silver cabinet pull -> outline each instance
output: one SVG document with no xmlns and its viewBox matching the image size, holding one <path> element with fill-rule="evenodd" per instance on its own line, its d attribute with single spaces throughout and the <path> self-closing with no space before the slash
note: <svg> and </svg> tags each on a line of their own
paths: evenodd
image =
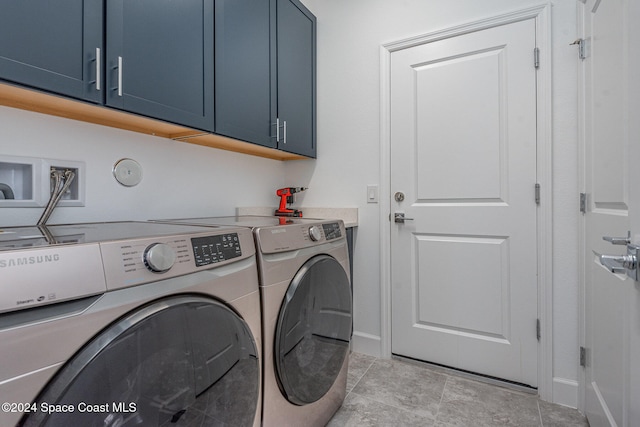
<svg viewBox="0 0 640 427">
<path fill-rule="evenodd" d="M 287 124 L 286 119 L 283 123 L 283 141 L 285 145 L 287 142 Z"/>
<path fill-rule="evenodd" d="M 95 59 L 96 67 L 96 80 L 95 82 L 96 90 L 99 91 L 101 90 L 101 50 L 100 48 L 96 48 L 96 61 Z"/>
<path fill-rule="evenodd" d="M 625 273 L 626 271 L 627 276 L 637 281 L 640 277 L 639 270 L 639 264 L 638 259 L 640 255 L 640 246 L 632 244 L 627 244 L 627 255 L 600 255 L 599 257 L 600 263 L 613 273 Z"/>
<path fill-rule="evenodd" d="M 397 223 L 403 223 L 406 221 L 410 220 L 414 220 L 414 218 L 409 218 L 405 217 L 405 213 L 399 212 L 395 212 L 394 215 L 394 222 Z"/>
<path fill-rule="evenodd" d="M 275 138 L 277 143 L 280 142 L 280 130 L 282 127 L 283 131 L 283 143 L 286 144 L 286 137 L 287 139 L 286 130 L 286 121 L 283 121 L 283 125 L 281 127 L 280 123 L 280 119 L 276 117 L 276 121 L 275 125 L 276 129 L 276 134 Z"/>
<path fill-rule="evenodd" d="M 630 230 L 627 237 L 619 237 L 603 236 L 603 240 L 609 242 L 614 245 L 627 245 L 631 243 L 630 238 Z"/>
<path fill-rule="evenodd" d="M 276 134 L 275 139 L 276 137 L 276 143 L 279 142 L 280 136 L 280 122 L 279 118 L 276 118 L 276 123 L 274 124 L 276 128 Z"/>
<path fill-rule="evenodd" d="M 118 96 L 122 97 L 123 95 L 123 59 L 120 55 L 118 58 Z"/>
</svg>

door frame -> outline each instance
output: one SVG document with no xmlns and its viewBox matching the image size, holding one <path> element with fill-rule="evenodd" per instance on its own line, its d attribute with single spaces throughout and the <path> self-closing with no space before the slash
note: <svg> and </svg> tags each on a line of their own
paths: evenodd
<svg viewBox="0 0 640 427">
<path fill-rule="evenodd" d="M 385 200 L 380 205 L 380 222 L 381 260 L 380 267 L 381 289 L 381 320 L 380 353 L 383 358 L 391 358 L 391 221 L 390 155 L 391 151 L 390 124 L 391 54 L 396 51 L 493 27 L 531 19 L 535 20 L 537 46 L 540 50 L 539 54 L 540 66 L 536 74 L 537 88 L 537 181 L 541 187 L 540 204 L 537 217 L 538 291 L 538 313 L 541 329 L 541 336 L 538 347 L 538 395 L 544 400 L 553 401 L 553 334 L 552 301 L 553 291 L 552 268 L 553 255 L 552 248 L 552 133 L 551 49 L 550 3 L 544 3 L 536 6 L 481 20 L 385 44 L 380 47 L 380 180 L 380 200 Z"/>
</svg>

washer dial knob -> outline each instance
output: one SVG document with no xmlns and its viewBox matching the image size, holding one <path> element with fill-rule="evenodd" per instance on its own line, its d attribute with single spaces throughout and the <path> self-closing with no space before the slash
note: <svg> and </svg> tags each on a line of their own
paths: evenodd
<svg viewBox="0 0 640 427">
<path fill-rule="evenodd" d="M 315 225 L 309 228 L 309 236 L 312 241 L 319 241 L 322 237 L 322 232 L 320 226 Z"/>
<path fill-rule="evenodd" d="M 143 255 L 143 259 L 146 267 L 153 272 L 160 273 L 168 271 L 174 264 L 176 259 L 176 254 L 173 248 L 166 244 L 160 243 L 156 243 L 147 247 Z"/>
</svg>

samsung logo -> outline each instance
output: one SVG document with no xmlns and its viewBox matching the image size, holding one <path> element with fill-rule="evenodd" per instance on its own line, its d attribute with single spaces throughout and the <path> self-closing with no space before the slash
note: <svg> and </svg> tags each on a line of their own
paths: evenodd
<svg viewBox="0 0 640 427">
<path fill-rule="evenodd" d="M 52 254 L 50 255 L 45 255 L 24 257 L 16 258 L 4 259 L 0 259 L 0 268 L 5 268 L 38 264 L 53 262 L 56 262 L 60 260 L 59 254 Z"/>
</svg>

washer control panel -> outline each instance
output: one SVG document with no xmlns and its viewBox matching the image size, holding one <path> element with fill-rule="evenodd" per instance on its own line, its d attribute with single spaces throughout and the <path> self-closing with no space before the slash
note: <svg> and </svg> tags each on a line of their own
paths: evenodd
<svg viewBox="0 0 640 427">
<path fill-rule="evenodd" d="M 191 239 L 192 246 L 195 258 L 195 265 L 199 267 L 202 266 L 217 263 L 242 256 L 242 252 L 237 232 L 236 233 L 219 235 L 194 238 Z"/>
<path fill-rule="evenodd" d="M 196 272 L 200 270 L 222 266 L 255 255 L 255 248 L 250 229 L 234 228 L 226 231 L 194 233 L 190 235 L 178 235 L 128 241 L 121 241 L 100 243 L 107 285 L 107 289 L 117 289 Z"/>
</svg>

